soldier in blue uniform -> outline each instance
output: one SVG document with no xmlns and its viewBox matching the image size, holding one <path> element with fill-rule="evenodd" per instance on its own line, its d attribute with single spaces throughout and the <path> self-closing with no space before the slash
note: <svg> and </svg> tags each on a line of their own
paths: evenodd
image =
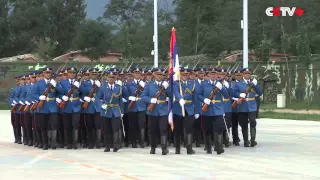
<svg viewBox="0 0 320 180">
<path fill-rule="evenodd" d="M 204 133 L 202 129 L 202 117 L 200 116 L 195 116 L 194 127 L 195 131 L 195 135 L 196 147 L 201 147 L 201 137 Z M 203 81 L 204 81 L 204 77 L 206 73 L 206 69 L 203 67 L 199 67 L 194 70 L 197 72 L 197 80 L 196 78 L 195 83 L 200 87 Z M 201 110 L 201 106 L 202 102 L 197 99 L 199 98 L 197 98 L 194 103 L 195 105 L 195 110 L 196 112 L 200 112 Z"/>
<path fill-rule="evenodd" d="M 141 94 L 145 86 L 145 82 L 141 79 L 142 73 L 142 69 L 140 68 L 136 68 L 133 70 L 134 76 L 134 80 L 126 83 L 126 87 L 130 96 L 129 97 L 129 104 L 133 101 L 134 105 L 130 108 L 129 106 L 128 109 L 128 117 L 130 117 L 128 121 L 129 125 L 129 133 L 128 135 L 132 144 L 132 148 L 137 148 L 136 142 L 139 141 L 140 143 L 141 148 L 144 148 L 145 144 L 145 134 L 146 112 L 146 104 L 141 98 Z"/>
<path fill-rule="evenodd" d="M 242 104 L 238 104 L 237 109 L 239 121 L 242 131 L 244 142 L 244 146 L 247 147 L 251 144 L 251 148 L 257 145 L 256 138 L 256 117 L 257 105 L 256 101 L 255 96 L 257 93 L 261 97 L 262 93 L 257 83 L 256 79 L 251 80 L 251 70 L 247 68 L 245 68 L 240 71 L 243 73 L 243 80 L 241 81 L 236 84 L 234 90 L 236 94 L 236 97 L 240 98 L 244 98 L 244 100 Z M 248 135 L 248 124 L 250 121 L 250 127 L 251 143 L 250 142 L 249 144 Z M 249 87 L 252 87 L 248 93 L 244 93 Z"/>
<path fill-rule="evenodd" d="M 224 152 L 222 144 L 222 134 L 225 127 L 223 116 L 224 112 L 223 97 L 228 98 L 228 92 L 226 88 L 224 88 L 220 82 L 216 80 L 216 76 L 217 68 L 209 68 L 208 71 L 208 76 L 211 80 L 205 81 L 201 84 L 200 92 L 198 97 L 200 101 L 209 106 L 206 112 L 201 111 L 204 122 L 206 146 L 207 153 L 210 154 L 212 153 L 211 135 L 214 130 L 215 149 L 218 155 Z M 217 92 L 213 98 L 211 99 L 208 98 L 215 89 L 217 87 Z"/>
<path fill-rule="evenodd" d="M 51 79 L 52 77 L 52 68 L 48 67 L 47 67 L 42 70 L 43 75 L 43 79 L 38 81 L 34 90 L 30 95 L 31 97 L 30 99 L 35 101 L 37 100 L 44 101 L 42 108 L 38 107 L 36 117 L 39 122 L 41 133 L 42 140 L 43 150 L 48 150 L 48 144 L 50 139 L 51 141 L 50 146 L 52 149 L 56 149 L 56 142 L 58 123 L 58 119 L 57 115 L 58 109 L 56 102 L 56 88 L 58 87 L 55 80 Z M 47 96 L 43 95 L 43 94 L 46 90 L 48 87 L 50 83 L 53 87 L 49 92 Z"/>
<path fill-rule="evenodd" d="M 23 75 L 22 79 L 24 79 L 24 81 L 21 87 L 21 92 L 19 98 L 19 102 L 20 106 L 18 110 L 18 111 L 20 114 L 20 119 L 23 135 L 23 143 L 24 145 L 28 145 L 29 141 L 27 134 L 26 125 L 26 118 L 28 118 L 28 114 L 25 114 L 23 111 L 23 110 L 25 106 L 25 101 L 27 90 L 27 86 L 28 86 L 26 82 L 29 75 L 27 74 L 28 75 Z"/>
<path fill-rule="evenodd" d="M 17 120 L 17 116 L 16 112 L 12 111 L 11 112 L 11 123 L 13 128 L 14 136 L 15 140 L 14 143 L 18 143 L 21 144 L 21 129 L 20 131 L 20 135 L 19 137 L 17 126 L 16 124 L 18 119 Z M 16 90 L 20 83 L 20 76 L 18 76 L 15 78 L 16 82 L 16 87 L 12 88 L 10 91 L 8 100 L 8 104 L 13 108 L 15 106 L 17 106 L 17 102 L 15 100 L 15 93 L 18 91 Z"/>
<path fill-rule="evenodd" d="M 64 127 L 65 127 L 64 123 L 63 110 L 59 108 L 58 111 L 58 129 L 57 140 L 60 148 L 64 148 L 65 144 L 66 146 L 65 137 L 66 135 Z M 67 70 L 61 70 L 58 75 L 56 79 L 57 83 L 61 83 L 59 82 L 66 79 L 65 72 Z M 61 99 L 64 94 L 60 93 L 61 92 L 57 92 L 56 97 L 57 95 L 56 100 L 58 106 L 62 101 L 62 99 Z"/>
<path fill-rule="evenodd" d="M 160 141 L 162 149 L 162 155 L 165 155 L 169 153 L 167 146 L 167 141 L 168 119 L 168 104 L 166 100 L 168 96 L 172 98 L 172 92 L 170 92 L 169 85 L 167 81 L 163 81 L 163 76 L 164 70 L 160 68 L 154 68 L 152 71 L 155 79 L 147 84 L 144 89 L 141 95 L 142 100 L 146 103 L 148 103 L 147 108 L 152 104 L 156 105 L 152 111 L 147 110 L 148 120 L 148 126 L 149 132 L 151 136 L 150 138 L 151 148 L 150 154 L 155 154 L 155 150 L 157 145 L 157 132 L 160 131 Z M 156 95 L 162 87 L 165 89 L 165 92 L 161 94 L 159 98 L 156 98 Z"/>
<path fill-rule="evenodd" d="M 123 105 L 124 106 L 123 113 L 124 113 L 123 120 L 123 125 L 124 133 L 125 135 L 123 139 L 124 143 L 124 146 L 127 147 L 129 146 L 129 123 L 128 119 L 129 121 L 128 114 L 128 102 L 124 102 Z M 130 83 L 134 80 L 128 80 L 127 78 L 129 73 L 130 75 L 132 72 L 133 71 L 129 70 L 124 73 L 124 78 L 122 79 L 123 85 L 125 88 L 127 85 L 127 83 Z"/>
<path fill-rule="evenodd" d="M 112 71 L 107 71 L 105 74 L 107 81 L 104 81 L 99 89 L 98 93 L 96 94 L 95 101 L 96 104 L 101 107 L 100 114 L 103 117 L 102 124 L 104 135 L 104 139 L 106 147 L 104 152 L 110 152 L 111 143 L 113 142 L 113 148 L 113 152 L 117 152 L 120 148 L 119 135 L 119 131 L 121 124 L 121 119 L 123 116 L 123 107 L 119 107 L 122 103 L 122 98 L 128 99 L 128 92 L 121 86 L 115 83 L 116 79 L 116 74 Z M 113 141 L 112 140 L 113 137 Z"/>
<path fill-rule="evenodd" d="M 36 79 L 38 72 L 34 72 L 30 74 L 30 84 L 27 95 L 26 101 L 25 103 L 30 106 L 29 108 L 29 112 L 31 116 L 31 121 L 29 125 L 29 127 L 31 127 L 32 132 L 33 142 L 32 144 L 36 147 L 38 147 L 39 143 L 39 139 L 37 135 L 36 128 L 36 124 L 35 120 L 36 118 L 35 113 L 36 112 L 30 109 L 33 104 L 36 103 L 34 99 L 32 97 L 32 92 L 36 90 L 36 85 L 37 81 Z"/>
<path fill-rule="evenodd" d="M 24 125 L 23 130 L 24 128 L 24 133 L 25 133 L 27 137 L 27 141 L 25 145 L 32 146 L 33 146 L 33 142 L 32 125 L 32 117 L 30 111 L 22 113 L 24 114 Z M 29 106 L 32 104 L 28 100 L 33 89 L 31 89 L 31 83 L 30 78 L 31 80 L 31 74 L 27 74 L 26 76 L 25 74 L 26 80 L 26 82 L 24 88 L 24 96 L 21 100 L 24 104 L 25 105 L 22 110 L 23 112 L 25 107 L 25 106 Z"/>
<path fill-rule="evenodd" d="M 91 68 L 90 70 L 89 68 L 90 79 L 86 81 L 83 81 L 79 89 L 82 93 L 84 97 L 85 98 L 83 98 L 85 102 L 89 103 L 88 108 L 84 109 L 85 117 L 85 122 L 87 131 L 88 145 L 88 149 L 93 149 L 95 145 L 97 149 L 100 149 L 101 139 L 101 130 L 102 124 L 101 126 L 100 111 L 100 106 L 97 106 L 97 104 L 93 102 L 95 102 L 95 96 L 98 91 L 98 88 L 101 87 L 101 83 L 98 79 L 99 69 L 95 68 Z M 88 96 L 94 90 L 95 88 L 95 90 L 92 96 Z"/>
<path fill-rule="evenodd" d="M 233 144 L 237 146 L 239 146 L 240 140 L 238 133 L 238 129 L 239 123 L 238 118 L 237 107 L 233 108 L 232 109 L 232 130 Z M 242 74 L 240 70 L 235 70 L 234 73 L 234 78 L 232 82 L 231 83 L 231 88 L 234 89 L 236 84 L 243 79 Z M 239 100 L 239 98 L 233 97 L 232 98 L 232 103 Z"/>
<path fill-rule="evenodd" d="M 78 139 L 80 115 L 81 109 L 80 96 L 80 92 L 78 88 L 80 87 L 80 83 L 77 78 L 77 69 L 73 67 L 70 67 L 67 69 L 68 73 L 68 79 L 60 81 L 59 85 L 57 85 L 56 89 L 57 89 L 59 93 L 64 94 L 61 100 L 66 101 L 66 105 L 63 109 L 64 116 L 64 120 L 67 136 L 67 149 L 73 149 L 71 148 L 77 149 L 78 147 Z M 72 93 L 70 97 L 66 96 L 68 92 L 73 88 L 71 87 L 75 87 L 75 91 Z"/>
<path fill-rule="evenodd" d="M 187 141 L 186 146 L 187 154 L 193 154 L 196 152 L 192 149 L 193 137 L 193 128 L 195 117 L 199 117 L 200 110 L 198 107 L 197 112 L 195 107 L 197 99 L 198 94 L 200 90 L 200 85 L 193 80 L 188 80 L 188 77 L 191 70 L 189 69 L 180 68 L 181 77 L 180 81 L 175 81 L 173 85 L 173 92 L 175 99 L 173 106 L 173 120 L 175 128 L 174 132 L 175 142 L 176 154 L 180 154 L 181 136 L 185 129 L 185 134 Z M 182 111 L 182 106 L 185 112 L 185 116 L 183 116 Z"/>
<path fill-rule="evenodd" d="M 14 94 L 14 100 L 13 102 L 17 104 L 17 108 L 15 112 L 16 116 L 16 126 L 18 138 L 18 144 L 22 144 L 21 139 L 22 134 L 21 130 L 23 123 L 23 113 L 19 112 L 19 108 L 24 104 L 21 102 L 21 98 L 23 94 L 23 89 L 25 81 L 25 76 L 23 75 L 19 77 L 19 85 L 16 87 L 15 91 L 16 90 Z M 27 135 L 24 135 L 24 139 L 25 137 Z"/>
</svg>

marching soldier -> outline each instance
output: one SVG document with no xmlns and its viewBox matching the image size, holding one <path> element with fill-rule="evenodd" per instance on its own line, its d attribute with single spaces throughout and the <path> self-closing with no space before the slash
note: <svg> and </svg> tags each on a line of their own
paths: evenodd
<svg viewBox="0 0 320 180">
<path fill-rule="evenodd" d="M 58 87 L 55 80 L 50 78 L 52 78 L 52 68 L 48 67 L 47 67 L 42 70 L 43 78 L 43 79 L 38 81 L 36 84 L 35 91 L 31 94 L 32 98 L 32 100 L 36 101 L 38 100 L 43 102 L 43 106 L 41 107 L 38 106 L 37 111 L 36 117 L 39 122 L 41 135 L 42 139 L 43 150 L 48 150 L 48 141 L 51 140 L 51 144 L 50 145 L 52 149 L 56 149 L 56 142 L 58 123 L 58 110 L 56 102 L 56 88 Z M 49 86 L 50 83 L 52 87 L 49 92 L 47 96 L 44 95 L 44 93 L 50 85 Z M 42 146 L 37 146 L 40 147 Z"/>
<path fill-rule="evenodd" d="M 25 81 L 25 77 L 24 75 L 19 77 L 19 84 L 16 88 L 16 90 L 14 94 L 14 99 L 13 103 L 17 104 L 17 107 L 15 111 L 16 117 L 16 121 L 15 119 L 16 125 L 16 127 L 18 139 L 18 144 L 22 144 L 21 139 L 22 134 L 21 131 L 23 121 L 23 115 L 20 111 L 19 113 L 19 109 L 23 104 L 20 99 L 21 99 L 24 85 Z M 23 139 L 24 142 L 27 139 Z M 23 138 L 25 138 L 25 133 Z"/>
<path fill-rule="evenodd" d="M 220 82 L 216 80 L 216 75 L 217 69 L 213 68 L 208 69 L 208 77 L 211 79 L 208 81 L 204 81 L 201 86 L 199 96 L 198 95 L 199 100 L 205 104 L 204 106 L 208 108 L 205 110 L 203 106 L 202 111 L 202 117 L 203 117 L 206 136 L 205 138 L 206 142 L 206 149 L 208 154 L 212 154 L 211 134 L 214 132 L 215 148 L 218 155 L 224 152 L 222 144 L 222 134 L 225 127 L 223 116 L 224 112 L 223 105 L 223 97 L 228 98 L 228 93 L 226 88 L 224 88 Z"/>
<path fill-rule="evenodd" d="M 238 119 L 237 107 L 232 107 L 232 128 L 233 144 L 237 146 L 239 146 L 240 140 L 238 133 L 239 120 Z M 231 83 L 231 87 L 234 91 L 235 86 L 238 82 L 242 80 L 242 74 L 240 70 L 235 70 L 234 75 L 234 79 Z M 232 97 L 232 104 L 235 100 L 237 102 L 239 99 L 240 98 Z"/>
<path fill-rule="evenodd" d="M 262 95 L 262 93 L 257 83 L 256 79 L 251 80 L 251 70 L 247 68 L 243 68 L 241 72 L 243 73 L 243 80 L 235 84 L 235 88 L 234 90 L 236 94 L 236 96 L 240 98 L 239 101 L 242 99 L 242 103 L 237 105 L 239 123 L 241 127 L 244 141 L 244 146 L 248 148 L 250 144 L 252 148 L 253 147 L 257 145 L 256 138 L 256 119 L 257 105 L 255 97 L 255 94 Z M 249 142 L 248 137 L 248 124 L 250 121 L 250 127 L 251 143 Z"/>
<path fill-rule="evenodd" d="M 33 117 L 29 110 L 26 113 L 24 110 L 26 107 L 21 111 L 24 111 L 25 120 L 24 123 L 25 127 L 25 131 L 27 135 L 28 142 L 28 146 L 33 146 L 33 137 L 34 139 L 32 128 L 32 119 Z M 32 73 L 27 76 L 26 77 L 26 84 L 25 88 L 26 88 L 25 92 L 25 96 L 23 100 L 23 103 L 27 106 L 29 107 L 31 105 L 31 101 L 29 101 L 33 99 L 29 98 L 32 96 L 30 96 L 35 89 L 31 87 L 33 86 L 31 82 L 31 80 L 36 75 L 32 76 L 33 75 Z M 35 78 L 34 80 L 32 82 L 35 82 Z"/>
<path fill-rule="evenodd" d="M 126 83 L 126 85 L 129 95 L 128 117 L 130 117 L 129 122 L 129 136 L 131 140 L 133 148 L 137 148 L 136 142 L 139 140 L 141 148 L 144 148 L 145 144 L 144 145 L 145 138 L 145 134 L 146 112 L 146 103 L 142 101 L 141 96 L 141 94 L 145 86 L 145 82 L 141 79 L 142 74 L 142 70 L 141 68 L 137 68 L 133 70 L 134 76 L 134 80 Z"/>
<path fill-rule="evenodd" d="M 59 108 L 58 111 L 58 129 L 57 140 L 60 148 L 64 148 L 64 146 L 66 145 L 65 138 L 66 140 L 65 135 L 66 137 L 65 129 L 63 113 L 63 110 Z M 57 83 L 61 83 L 59 82 L 66 79 L 66 78 L 65 74 L 66 70 L 61 70 L 56 78 Z M 62 101 L 62 99 L 61 99 L 64 94 L 60 93 L 61 92 L 57 92 L 56 97 L 57 95 L 56 100 L 58 107 L 59 105 Z"/>
<path fill-rule="evenodd" d="M 99 69 L 95 68 L 90 68 L 89 71 L 90 78 L 88 81 L 84 81 L 81 85 L 80 87 L 80 91 L 82 92 L 84 97 L 84 101 L 88 103 L 87 107 L 85 109 L 84 107 L 85 118 L 85 122 L 87 131 L 88 143 L 88 149 L 93 149 L 95 145 L 97 149 L 100 149 L 101 139 L 101 130 L 102 124 L 101 126 L 100 111 L 100 107 L 95 103 L 95 98 L 94 98 L 99 89 L 101 85 L 100 80 L 99 82 L 98 77 Z"/>
<path fill-rule="evenodd" d="M 113 138 L 113 152 L 117 152 L 120 148 L 119 135 L 119 131 L 121 124 L 121 119 L 123 115 L 122 109 L 124 108 L 120 107 L 122 103 L 122 98 L 127 98 L 128 94 L 125 89 L 121 86 L 115 83 L 116 79 L 116 74 L 112 71 L 106 71 L 105 76 L 108 81 L 101 84 L 103 84 L 99 89 L 98 93 L 96 95 L 95 102 L 102 108 L 100 115 L 103 117 L 102 124 L 104 135 L 104 139 L 106 147 L 104 152 L 110 152 L 110 146 L 112 142 L 112 136 Z"/>
<path fill-rule="evenodd" d="M 17 115 L 14 109 L 15 108 L 17 107 L 17 102 L 15 100 L 15 94 L 20 83 L 20 76 L 18 76 L 15 78 L 16 82 L 16 87 L 12 88 L 10 91 L 8 100 L 8 104 L 11 105 L 12 108 L 11 113 L 11 122 L 13 129 L 15 141 L 13 142 L 16 143 L 21 144 L 21 129 L 20 131 L 20 135 L 17 127 L 17 119 L 18 121 Z"/>
<path fill-rule="evenodd" d="M 192 148 L 193 126 L 195 118 L 199 118 L 200 111 L 195 111 L 195 101 L 197 98 L 200 88 L 199 84 L 192 80 L 188 80 L 188 76 L 191 70 L 182 68 L 180 69 L 181 73 L 181 81 L 175 81 L 173 85 L 173 93 L 176 99 L 173 105 L 173 113 L 174 115 L 173 120 L 175 127 L 174 138 L 175 136 L 175 142 L 176 154 L 180 154 L 181 136 L 185 129 L 185 134 L 187 141 L 186 148 L 187 150 L 187 154 L 193 154 L 196 152 Z M 183 116 L 182 110 L 185 111 Z"/>
<path fill-rule="evenodd" d="M 155 150 L 157 145 L 157 132 L 160 131 L 160 141 L 162 149 L 162 155 L 165 155 L 169 153 L 167 146 L 167 141 L 168 119 L 168 105 L 166 100 L 168 96 L 172 97 L 172 93 L 170 91 L 168 82 L 162 80 L 164 72 L 161 68 L 155 68 L 152 70 L 155 79 L 147 84 L 144 89 L 141 95 L 142 100 L 146 103 L 148 103 L 148 107 L 147 111 L 149 124 L 148 125 L 149 132 L 151 136 L 150 138 L 151 148 L 150 154 L 155 154 Z"/>
<path fill-rule="evenodd" d="M 64 108 L 63 106 L 64 120 L 65 125 L 67 136 L 66 134 L 67 140 L 67 149 L 73 149 L 71 148 L 77 149 L 78 147 L 78 137 L 79 125 L 81 108 L 80 97 L 80 92 L 78 88 L 80 87 L 80 83 L 77 78 L 77 69 L 73 67 L 70 67 L 67 69 L 68 73 L 68 79 L 60 81 L 59 85 L 55 88 L 59 91 L 57 92 L 64 94 L 62 97 L 62 102 L 66 103 Z"/>
</svg>

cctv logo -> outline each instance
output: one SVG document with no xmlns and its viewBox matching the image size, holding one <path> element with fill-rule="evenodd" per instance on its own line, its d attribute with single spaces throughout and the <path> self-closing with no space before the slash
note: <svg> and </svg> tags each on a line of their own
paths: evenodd
<svg viewBox="0 0 320 180">
<path fill-rule="evenodd" d="M 294 7 L 291 8 L 287 7 L 268 7 L 266 10 L 266 15 L 269 16 L 278 16 L 276 17 L 283 16 L 291 16 L 295 15 L 298 16 L 302 16 L 304 14 L 304 10 L 300 8 Z"/>
</svg>

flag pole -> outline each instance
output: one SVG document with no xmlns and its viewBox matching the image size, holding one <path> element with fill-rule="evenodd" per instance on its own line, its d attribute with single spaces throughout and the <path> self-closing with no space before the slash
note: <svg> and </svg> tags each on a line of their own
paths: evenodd
<svg viewBox="0 0 320 180">
<path fill-rule="evenodd" d="M 243 68 L 248 68 L 248 0 L 243 0 Z"/>
<path fill-rule="evenodd" d="M 154 34 L 153 38 L 154 46 L 154 67 L 158 67 L 158 27 L 157 12 L 158 6 L 157 8 L 158 3 L 157 0 L 154 0 Z"/>
<path fill-rule="evenodd" d="M 178 67 L 179 69 L 179 70 L 178 74 L 179 72 L 178 77 L 179 83 L 180 89 L 179 87 L 180 91 L 180 94 L 183 99 L 183 97 L 182 88 L 180 74 L 180 67 Z M 181 106 L 182 112 L 182 116 L 185 117 L 185 110 L 184 106 L 185 105 Z"/>
</svg>

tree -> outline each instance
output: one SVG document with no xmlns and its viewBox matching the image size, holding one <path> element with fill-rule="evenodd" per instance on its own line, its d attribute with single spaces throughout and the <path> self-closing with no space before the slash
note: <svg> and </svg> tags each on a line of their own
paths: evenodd
<svg viewBox="0 0 320 180">
<path fill-rule="evenodd" d="M 110 49 L 111 41 L 110 42 L 111 36 L 111 27 L 102 23 L 100 23 L 94 20 L 86 20 L 78 26 L 76 35 L 73 41 L 73 44 L 76 49 L 79 49 L 84 50 L 85 54 L 86 55 L 90 58 L 95 60 L 102 56 L 103 56 L 107 55 L 107 51 Z"/>
<path fill-rule="evenodd" d="M 0 57 L 3 57 L 10 54 L 9 47 L 10 49 L 9 37 L 10 33 L 9 28 L 8 16 L 9 4 L 8 0 L 0 0 L 0 43 Z"/>
</svg>

